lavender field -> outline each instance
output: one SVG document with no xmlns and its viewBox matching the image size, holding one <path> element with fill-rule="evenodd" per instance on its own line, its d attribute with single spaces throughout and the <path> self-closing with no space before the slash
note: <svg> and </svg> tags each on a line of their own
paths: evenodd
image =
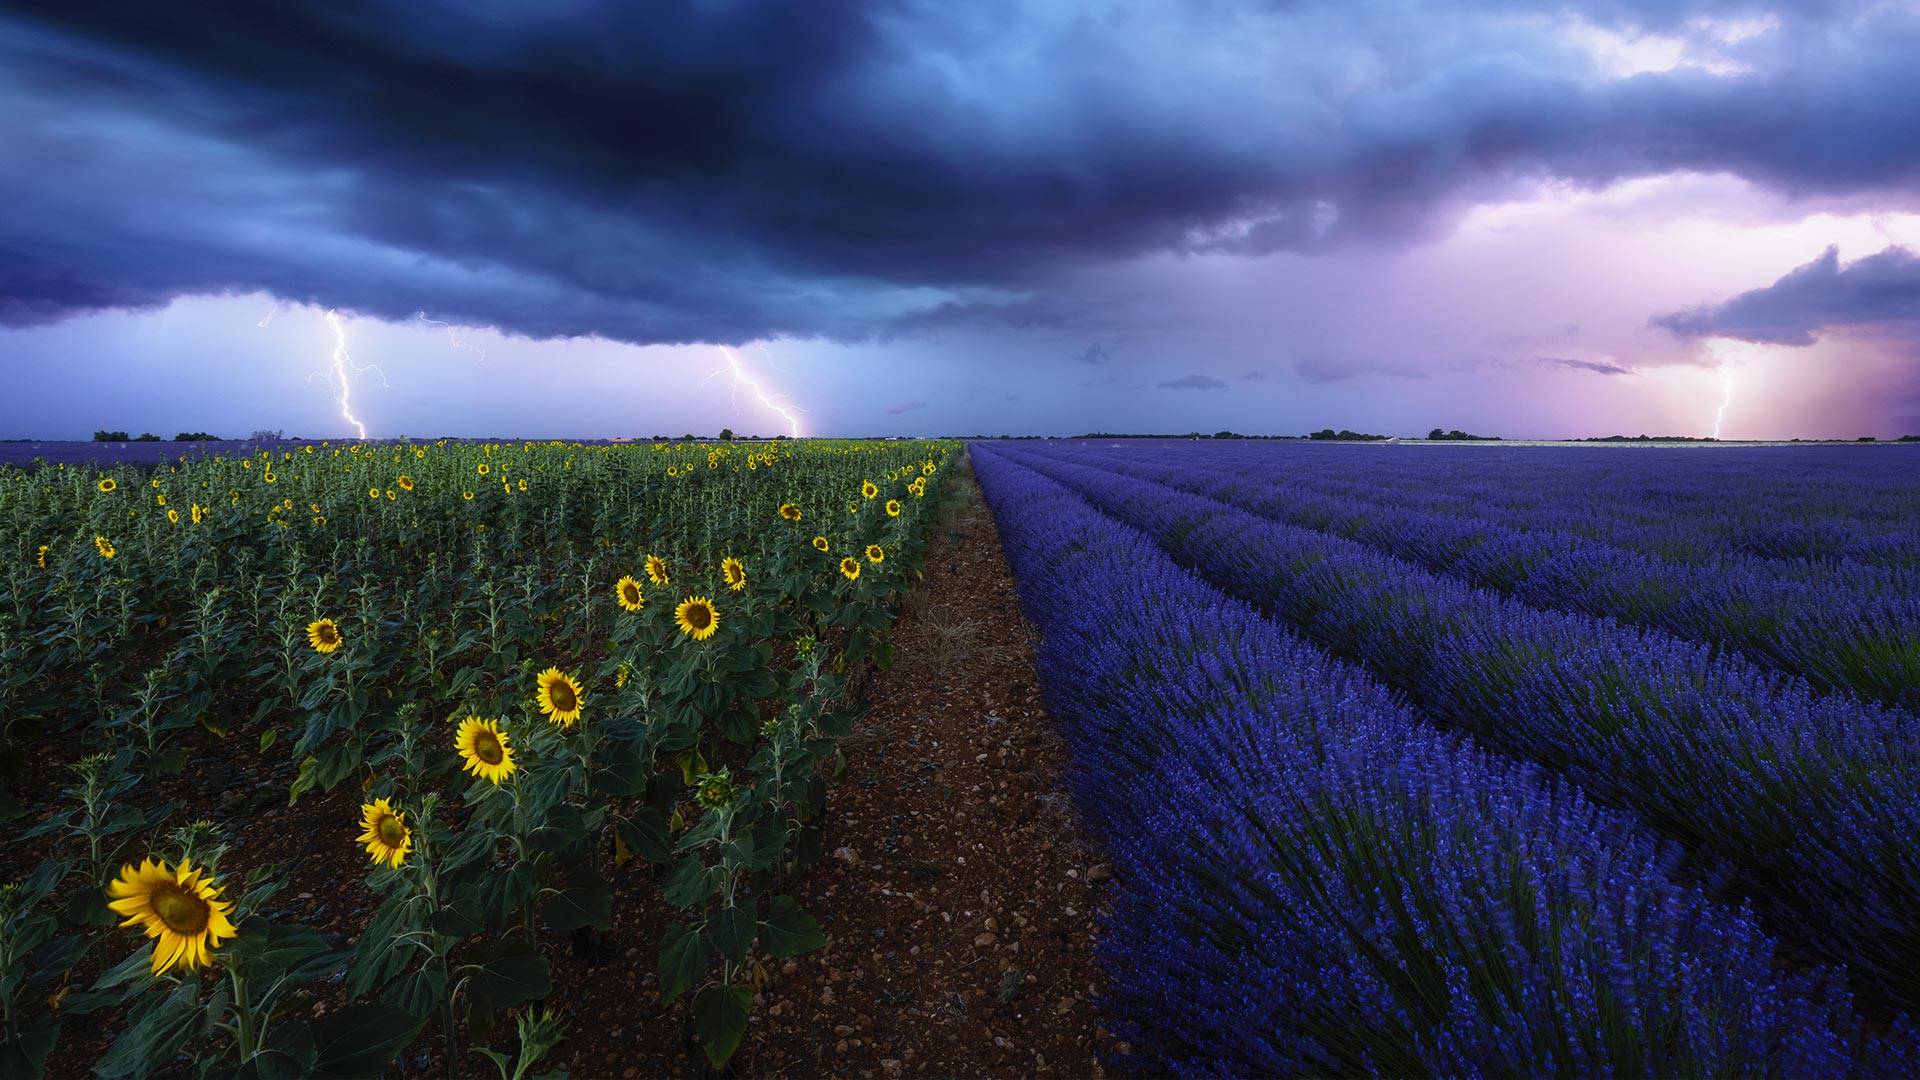
<svg viewBox="0 0 1920 1080">
<path fill-rule="evenodd" d="M 1102 940 L 1112 1015 L 1144 1071 L 1207 1074 L 1915 1075 L 1920 1049 L 1908 1020 L 1920 997 L 1920 455 L 1834 447 L 1619 451 L 1542 448 L 1421 449 L 1209 441 L 974 444 L 974 465 L 1041 643 L 1038 668 L 1073 761 L 1069 779 L 1085 819 L 1116 861 L 1117 896 Z"/>
</svg>

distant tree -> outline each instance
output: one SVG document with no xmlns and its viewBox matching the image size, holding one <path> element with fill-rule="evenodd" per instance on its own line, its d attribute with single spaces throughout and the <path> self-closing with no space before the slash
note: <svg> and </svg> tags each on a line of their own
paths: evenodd
<svg viewBox="0 0 1920 1080">
<path fill-rule="evenodd" d="M 1872 443 L 1877 441 L 1876 437 L 1872 436 L 1863 436 L 1856 439 L 1856 442 L 1861 443 Z"/>
<path fill-rule="evenodd" d="M 732 441 L 735 436 L 731 428 L 727 427 L 723 427 L 718 436 L 721 441 Z"/>
<path fill-rule="evenodd" d="M 130 441 L 129 432 L 121 431 L 97 430 L 93 435 L 93 442 L 123 442 Z"/>
<path fill-rule="evenodd" d="M 157 442 L 162 441 L 160 435 L 150 432 L 145 432 L 133 439 L 132 441 L 141 442 Z"/>
<path fill-rule="evenodd" d="M 174 437 L 174 441 L 179 442 L 220 441 L 219 436 L 206 432 L 180 432 Z"/>
<path fill-rule="evenodd" d="M 681 436 L 681 441 L 688 442 L 694 441 L 694 437 L 690 432 Z"/>
<path fill-rule="evenodd" d="M 252 432 L 247 438 L 251 441 L 259 442 L 268 441 L 281 441 L 285 439 L 284 431 L 278 429 L 270 430 L 263 429 Z"/>
<path fill-rule="evenodd" d="M 1231 430 L 1222 430 L 1214 434 L 1212 438 L 1219 439 L 1237 439 L 1242 437 Z"/>
</svg>

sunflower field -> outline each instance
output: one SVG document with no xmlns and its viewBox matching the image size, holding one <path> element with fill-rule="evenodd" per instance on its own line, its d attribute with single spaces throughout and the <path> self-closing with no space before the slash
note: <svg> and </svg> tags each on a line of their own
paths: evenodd
<svg viewBox="0 0 1920 1080">
<path fill-rule="evenodd" d="M 504 1078 L 526 1075 L 565 1035 L 567 1010 L 550 974 L 557 953 L 607 948 L 618 884 L 645 880 L 678 915 L 650 951 L 665 1001 L 687 998 L 693 1038 L 717 1067 L 740 1045 L 764 965 L 820 946 L 822 931 L 784 886 L 817 859 L 827 791 L 867 673 L 891 662 L 888 628 L 917 571 L 953 444 L 907 441 L 616 445 L 430 443 L 289 445 L 241 456 L 182 459 L 160 466 L 0 468 L 0 816 L 11 823 L 0 899 L 0 1076 L 39 1075 L 65 1032 L 111 1030 L 97 1076 L 146 1076 L 186 1056 L 198 1072 L 253 1076 L 369 1075 L 417 1044 L 433 1047 L 450 1073 L 488 1059 Z M 358 804 L 320 834 L 351 854 L 376 902 L 365 930 L 351 941 L 289 920 L 278 893 L 311 888 L 307 858 L 253 858 L 246 800 L 203 775 L 210 746 L 272 777 L 275 799 Z"/>
</svg>

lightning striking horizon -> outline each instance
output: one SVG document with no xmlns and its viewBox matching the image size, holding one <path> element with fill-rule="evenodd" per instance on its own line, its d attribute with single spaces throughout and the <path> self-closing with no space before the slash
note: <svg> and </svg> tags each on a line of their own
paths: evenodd
<svg viewBox="0 0 1920 1080">
<path fill-rule="evenodd" d="M 788 424 L 790 437 L 800 438 L 800 421 L 788 408 L 769 398 L 757 381 L 749 377 L 744 367 L 726 346 L 717 346 L 727 361 L 726 366 L 708 375 L 709 379 L 724 372 L 730 372 L 735 380 L 735 390 L 741 385 L 748 387 L 764 407 L 782 417 Z"/>
<path fill-rule="evenodd" d="M 377 365 L 361 364 L 354 360 L 348 348 L 343 326 L 336 309 L 328 309 L 323 317 L 334 333 L 335 345 L 329 359 L 330 370 L 309 375 L 309 382 L 315 377 L 326 377 L 334 390 L 342 418 L 356 430 L 358 439 L 365 441 L 369 436 L 365 425 L 353 413 L 351 407 L 351 374 L 371 371 L 380 376 L 383 385 L 390 386 L 383 371 Z"/>
<path fill-rule="evenodd" d="M 1723 390 L 1722 399 L 1716 411 L 1711 437 L 1715 440 L 1720 439 L 1726 412 L 1731 403 L 1733 388 L 1733 376 L 1731 366 L 1722 363 L 1721 369 Z"/>
</svg>

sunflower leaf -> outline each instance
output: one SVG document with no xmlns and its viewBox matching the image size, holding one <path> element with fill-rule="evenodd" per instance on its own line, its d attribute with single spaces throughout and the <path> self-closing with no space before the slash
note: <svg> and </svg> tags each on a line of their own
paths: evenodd
<svg viewBox="0 0 1920 1080">
<path fill-rule="evenodd" d="M 738 1047 L 745 1033 L 751 999 L 751 989 L 746 987 L 708 986 L 695 995 L 692 1007 L 694 1025 L 703 1049 L 715 1069 L 724 1065 Z"/>
<path fill-rule="evenodd" d="M 377 1075 L 418 1035 L 425 1021 L 398 1010 L 371 1003 L 347 1005 L 311 1023 L 312 1039 L 316 1054 L 311 1075 L 326 1077 L 363 1077 Z"/>
<path fill-rule="evenodd" d="M 825 945 L 825 938 L 814 918 L 790 895 L 780 895 L 773 899 L 760 933 L 762 943 L 774 958 L 784 958 L 800 955 Z"/>
<path fill-rule="evenodd" d="M 744 961 L 754 939 L 757 923 L 753 898 L 747 895 L 738 905 L 723 907 L 710 913 L 705 928 L 716 949 L 732 963 L 738 964 Z"/>
<path fill-rule="evenodd" d="M 711 958 L 710 950 L 702 935 L 677 923 L 669 926 L 662 939 L 659 968 L 662 1002 L 667 1003 L 674 1000 L 705 973 Z"/>
<path fill-rule="evenodd" d="M 460 969 L 471 1012 L 486 1019 L 503 1009 L 546 996 L 551 990 L 549 964 L 535 943 L 526 937 L 517 934 L 503 937 L 478 949 Z"/>
</svg>

